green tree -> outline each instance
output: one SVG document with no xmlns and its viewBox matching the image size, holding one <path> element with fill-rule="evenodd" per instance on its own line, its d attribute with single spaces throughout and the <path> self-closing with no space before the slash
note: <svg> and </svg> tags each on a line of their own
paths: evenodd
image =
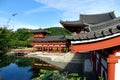
<svg viewBox="0 0 120 80">
<path fill-rule="evenodd" d="M 10 49 L 11 45 L 10 47 L 9 43 L 11 41 L 13 33 L 12 34 L 12 30 L 10 30 L 5 27 L 1 27 L 0 30 L 0 49 L 1 51 L 5 51 L 9 49 Z"/>
<path fill-rule="evenodd" d="M 29 39 L 31 36 L 32 38 L 32 34 L 28 31 L 30 31 L 30 29 L 22 28 L 18 29 L 17 28 L 17 32 L 16 30 L 15 33 L 14 37 L 15 37 L 20 41 L 25 41 Z"/>
<path fill-rule="evenodd" d="M 32 34 L 28 31 L 30 31 L 30 29 L 23 28 L 17 29 L 17 31 L 15 31 L 14 36 L 14 37 L 17 43 L 18 40 L 18 43 L 17 44 L 13 44 L 17 47 L 27 47 L 31 46 L 29 41 L 27 40 L 32 37 Z M 13 40 L 13 42 L 14 42 L 14 41 Z"/>
</svg>

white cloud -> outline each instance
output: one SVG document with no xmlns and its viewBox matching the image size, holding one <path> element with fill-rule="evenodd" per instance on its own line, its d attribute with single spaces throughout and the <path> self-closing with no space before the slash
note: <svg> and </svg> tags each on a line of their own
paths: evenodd
<svg viewBox="0 0 120 80">
<path fill-rule="evenodd" d="M 44 7 L 40 7 L 38 8 L 32 9 L 25 11 L 26 16 L 27 15 L 40 12 L 42 11 L 46 11 L 44 10 L 48 8 L 47 6 L 42 6 Z"/>
<path fill-rule="evenodd" d="M 6 18 L 0 17 L 0 23 L 1 21 L 0 26 L 0 27 L 7 26 L 7 28 L 11 29 L 16 30 L 19 28 L 24 28 L 35 29 L 39 28 L 39 26 L 27 24 L 27 23 L 20 22 L 11 20 Z"/>
<path fill-rule="evenodd" d="M 63 27 L 60 23 L 56 24 L 58 23 L 52 25 L 50 26 L 57 27 Z"/>
<path fill-rule="evenodd" d="M 116 0 L 36 0 L 34 1 L 41 3 L 39 4 L 43 4 L 48 7 L 58 9 L 56 10 L 62 11 L 62 16 L 65 17 L 63 18 L 68 20 L 71 19 L 77 19 L 79 18 L 79 14 L 82 13 L 89 13 L 87 14 L 92 13 L 101 13 L 111 11 L 111 9 L 114 10 L 115 8 L 116 2 L 117 4 Z"/>
</svg>

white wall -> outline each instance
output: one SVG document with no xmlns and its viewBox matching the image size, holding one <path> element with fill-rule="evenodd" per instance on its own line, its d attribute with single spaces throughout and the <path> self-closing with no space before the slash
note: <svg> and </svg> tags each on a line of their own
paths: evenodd
<svg viewBox="0 0 120 80">
<path fill-rule="evenodd" d="M 118 63 L 115 64 L 115 80 L 120 80 L 120 60 L 119 58 Z"/>
</svg>

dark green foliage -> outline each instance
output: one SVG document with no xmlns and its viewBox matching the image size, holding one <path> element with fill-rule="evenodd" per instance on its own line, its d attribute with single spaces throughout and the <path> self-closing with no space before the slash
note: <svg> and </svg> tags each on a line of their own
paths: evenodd
<svg viewBox="0 0 120 80">
<path fill-rule="evenodd" d="M 10 47 L 9 43 L 13 37 L 12 34 L 13 36 L 13 32 L 5 27 L 1 28 L 0 29 L 0 49 L 1 51 L 5 51 L 9 49 L 11 46 Z"/>
<path fill-rule="evenodd" d="M 100 76 L 99 77 L 98 76 L 99 80 L 104 80 L 104 77 Z"/>
<path fill-rule="evenodd" d="M 10 63 L 15 63 L 20 67 L 26 67 L 30 65 L 34 62 L 34 59 L 32 58 L 19 58 L 11 56 L 8 56 L 4 53 L 0 53 L 0 68 L 8 66 Z"/>
<path fill-rule="evenodd" d="M 36 78 L 31 79 L 34 80 L 86 80 L 86 77 L 85 76 L 81 76 L 76 73 L 72 73 L 65 75 L 61 73 L 59 72 L 61 71 L 56 70 L 52 70 L 40 69 L 40 76 Z"/>
<path fill-rule="evenodd" d="M 34 59 L 30 58 L 18 58 L 14 60 L 14 64 L 15 63 L 20 67 L 26 67 L 30 65 L 34 62 Z"/>
<path fill-rule="evenodd" d="M 6 51 L 12 48 L 23 47 L 27 47 L 31 46 L 29 41 L 28 40 L 31 36 L 32 38 L 32 34 L 30 33 L 29 32 L 30 29 L 24 29 L 26 28 L 19 29 L 16 31 L 15 32 L 11 30 L 6 28 L 7 27 L 1 27 L 0 30 L 0 51 Z"/>
<path fill-rule="evenodd" d="M 71 32 L 64 28 L 60 27 L 50 27 L 52 28 L 47 28 L 45 29 L 52 33 L 48 34 L 48 36 L 53 36 L 66 35 L 71 35 Z"/>
<path fill-rule="evenodd" d="M 14 32 L 14 38 L 13 43 L 14 45 L 12 46 L 19 47 L 27 47 L 31 46 L 29 41 L 27 40 L 32 37 L 32 34 L 28 31 L 30 31 L 30 29 L 22 28 L 18 29 L 16 29 L 18 30 Z M 14 44 L 14 42 L 15 42 L 15 43 Z"/>
<path fill-rule="evenodd" d="M 31 29 L 21 28 L 19 30 L 18 28 L 16 32 L 15 30 L 15 34 L 14 37 L 20 41 L 25 41 L 29 39 L 31 36 L 32 38 L 32 34 L 30 34 L 29 30 Z"/>
<path fill-rule="evenodd" d="M 6 54 L 2 53 L 0 53 L 0 68 L 4 67 L 10 64 L 11 63 L 11 59 L 9 58 L 8 57 Z"/>
</svg>

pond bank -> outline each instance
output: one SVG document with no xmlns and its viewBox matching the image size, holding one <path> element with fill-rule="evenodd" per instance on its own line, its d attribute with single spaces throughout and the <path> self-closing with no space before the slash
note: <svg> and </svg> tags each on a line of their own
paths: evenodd
<svg viewBox="0 0 120 80">
<path fill-rule="evenodd" d="M 94 78 L 94 74 L 91 69 L 90 71 L 88 70 L 90 72 L 85 72 L 84 68 L 85 68 L 85 64 L 84 64 L 86 59 L 89 59 L 89 54 L 86 53 L 82 54 L 74 54 L 66 53 L 68 54 L 63 53 L 59 54 L 55 53 L 57 54 L 50 53 L 52 54 L 49 53 L 49 54 L 46 53 L 36 52 L 34 53 L 30 53 L 24 56 L 27 58 L 32 57 L 32 58 L 36 58 L 41 60 L 44 61 L 52 66 L 56 67 L 56 69 L 60 69 L 60 71 L 64 72 L 68 71 L 70 73 L 78 73 L 80 75 L 85 75 L 87 78 L 87 80 L 91 80 L 90 77 L 92 76 L 92 78 Z M 86 69 L 88 68 L 89 70 L 91 66 L 92 69 L 92 65 L 89 65 Z M 36 65 L 40 65 L 42 64 L 38 64 Z M 87 64 L 90 63 L 89 61 Z M 92 72 L 92 75 L 91 74 Z"/>
</svg>

